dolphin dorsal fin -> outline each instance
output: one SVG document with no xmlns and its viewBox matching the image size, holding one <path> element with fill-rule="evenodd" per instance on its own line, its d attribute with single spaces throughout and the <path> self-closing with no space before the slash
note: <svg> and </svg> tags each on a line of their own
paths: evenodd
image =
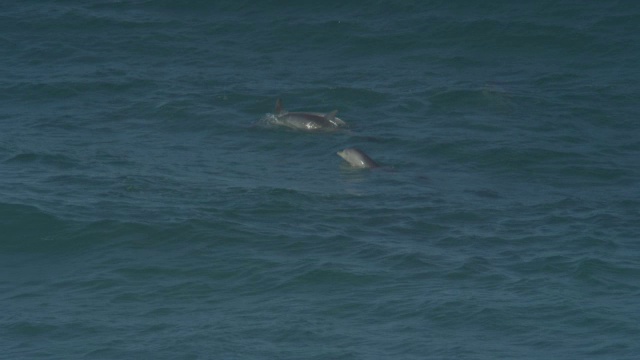
<svg viewBox="0 0 640 360">
<path fill-rule="evenodd" d="M 278 98 L 276 102 L 275 109 L 275 114 L 278 115 L 286 111 L 284 109 L 282 103 L 282 102 L 280 98 Z"/>
<path fill-rule="evenodd" d="M 338 112 L 338 110 L 334 110 L 329 113 L 328 113 L 324 116 L 326 120 L 332 121 L 334 120 Z"/>
</svg>

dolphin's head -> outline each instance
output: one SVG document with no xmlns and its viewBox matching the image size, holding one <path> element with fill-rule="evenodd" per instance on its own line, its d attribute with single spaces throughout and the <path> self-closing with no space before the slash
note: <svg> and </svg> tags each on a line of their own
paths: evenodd
<svg viewBox="0 0 640 360">
<path fill-rule="evenodd" d="M 378 167 L 378 164 L 374 161 L 362 151 L 356 148 L 347 148 L 343 150 L 335 153 L 342 158 L 354 167 L 361 168 L 371 168 Z"/>
</svg>

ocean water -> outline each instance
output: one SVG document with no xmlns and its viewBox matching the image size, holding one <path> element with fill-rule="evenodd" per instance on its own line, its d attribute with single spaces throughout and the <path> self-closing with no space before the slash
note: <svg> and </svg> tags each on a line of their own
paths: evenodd
<svg viewBox="0 0 640 360">
<path fill-rule="evenodd" d="M 3 3 L 0 12 L 0 356 L 9 359 L 636 359 L 640 351 L 640 4 L 630 1 L 351 1 L 293 2 L 283 1 L 35 0 Z M 263 125 L 279 96 L 288 110 L 328 112 L 336 108 L 349 127 L 342 131 L 313 133 Z M 335 152 L 354 145 L 366 151 L 383 168 L 352 170 Z"/>
</svg>

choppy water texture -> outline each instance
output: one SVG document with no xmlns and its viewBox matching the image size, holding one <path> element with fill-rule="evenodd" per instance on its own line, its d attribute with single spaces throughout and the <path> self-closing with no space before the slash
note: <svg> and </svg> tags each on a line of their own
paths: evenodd
<svg viewBox="0 0 640 360">
<path fill-rule="evenodd" d="M 0 9 L 0 358 L 12 359 L 560 359 L 635 359 L 640 353 L 640 134 L 639 109 L 640 7 L 637 2 L 387 1 L 260 2 L 248 1 L 59 1 L 6 2 Z M 331 133 L 310 133 L 260 125 L 272 113 L 278 96 L 290 111 L 328 112 L 336 108 L 349 128 Z M 361 147 L 383 168 L 352 170 L 335 152 L 347 147 Z"/>
</svg>

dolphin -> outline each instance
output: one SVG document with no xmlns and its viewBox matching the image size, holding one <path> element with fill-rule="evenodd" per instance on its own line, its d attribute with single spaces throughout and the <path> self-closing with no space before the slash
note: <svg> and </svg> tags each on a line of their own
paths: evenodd
<svg viewBox="0 0 640 360">
<path fill-rule="evenodd" d="M 352 166 L 358 168 L 376 168 L 380 166 L 366 154 L 362 151 L 356 148 L 347 148 L 343 150 L 336 153 Z"/>
<path fill-rule="evenodd" d="M 300 112 L 289 112 L 285 110 L 279 97 L 276 102 L 274 115 L 275 117 L 274 124 L 279 125 L 286 126 L 294 129 L 311 131 L 324 130 L 334 130 L 340 127 L 347 126 L 345 122 L 336 116 L 338 111 L 334 110 L 328 113 Z"/>
</svg>

